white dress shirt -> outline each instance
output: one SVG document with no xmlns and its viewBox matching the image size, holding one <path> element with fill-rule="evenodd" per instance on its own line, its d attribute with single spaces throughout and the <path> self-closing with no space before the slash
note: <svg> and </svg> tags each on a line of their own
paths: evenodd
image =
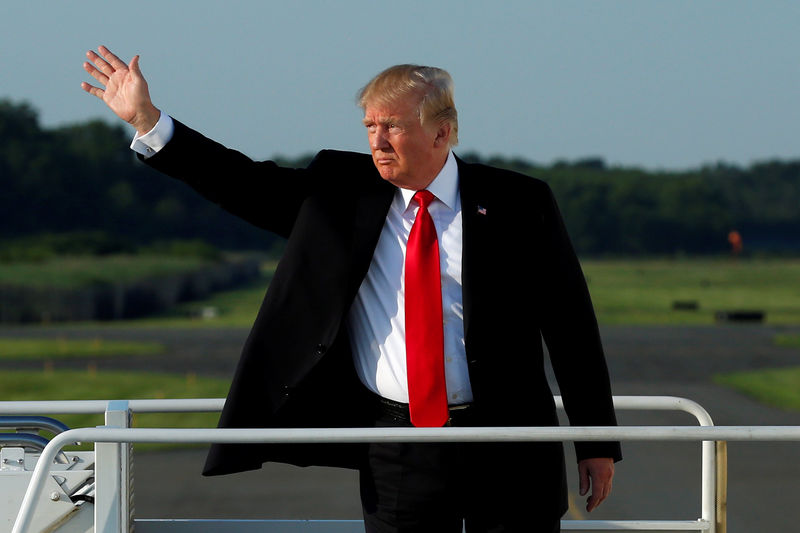
<svg viewBox="0 0 800 533">
<path fill-rule="evenodd" d="M 407 240 L 419 206 L 412 198 L 415 191 L 398 188 L 392 202 L 368 271 L 349 313 L 348 325 L 356 370 L 363 384 L 373 392 L 389 399 L 404 403 L 408 402 L 405 335 L 404 288 L 404 270 Z M 449 404 L 454 405 L 473 401 L 469 378 L 464 343 L 463 312 L 461 273 L 462 239 L 461 204 L 458 186 L 458 166 L 451 151 L 443 168 L 427 189 L 437 197 L 428 208 L 439 238 L 444 332 L 445 377 Z"/>
<path fill-rule="evenodd" d="M 376 394 L 403 403 L 408 403 L 405 338 L 404 273 L 407 240 L 419 206 L 412 199 L 415 191 L 397 188 L 370 265 L 349 313 L 348 327 L 356 370 L 362 383 Z M 429 207 L 440 245 L 440 256 L 444 335 L 445 376 L 449 404 L 456 405 L 473 401 L 465 353 L 461 272 L 462 244 L 462 221 L 460 196 L 458 186 L 458 166 L 451 151 L 443 168 L 427 189 L 437 197 Z M 169 142 L 174 132 L 174 124 L 170 116 L 162 112 L 158 122 L 151 131 L 143 135 L 136 134 L 130 148 L 147 158 L 155 154 Z"/>
<path fill-rule="evenodd" d="M 130 147 L 133 150 L 147 158 L 151 157 L 165 146 L 173 136 L 174 130 L 174 124 L 172 118 L 165 113 L 161 112 L 159 119 L 154 128 L 142 136 L 136 133 Z"/>
</svg>

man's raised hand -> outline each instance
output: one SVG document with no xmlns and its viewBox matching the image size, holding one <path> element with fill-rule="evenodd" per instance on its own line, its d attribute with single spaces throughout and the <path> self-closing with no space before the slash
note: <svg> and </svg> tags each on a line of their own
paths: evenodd
<svg viewBox="0 0 800 533">
<path fill-rule="evenodd" d="M 94 86 L 86 82 L 82 82 L 81 87 L 87 92 L 103 100 L 114 113 L 122 119 L 129 123 L 141 134 L 147 133 L 155 126 L 160 116 L 160 111 L 152 104 L 147 83 L 139 68 L 139 56 L 134 56 L 127 65 L 103 45 L 98 48 L 99 55 L 93 51 L 87 51 L 88 61 L 83 63 L 83 67 L 101 86 Z"/>
</svg>

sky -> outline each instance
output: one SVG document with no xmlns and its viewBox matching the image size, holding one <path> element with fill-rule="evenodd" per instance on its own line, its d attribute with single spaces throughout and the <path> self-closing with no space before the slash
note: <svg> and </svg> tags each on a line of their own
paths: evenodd
<svg viewBox="0 0 800 533">
<path fill-rule="evenodd" d="M 87 1 L 27 0 L 5 3 L 0 13 L 0 97 L 32 104 L 45 128 L 92 119 L 117 120 L 101 101 L 80 90 L 80 81 L 91 81 L 81 67 L 86 51 L 103 44 L 126 60 L 139 53 L 155 106 L 207 135 L 254 158 L 292 157 L 326 148 L 367 151 L 366 136 L 354 98 L 359 88 L 382 69 L 397 63 L 428 64 L 449 70 L 455 81 L 460 143 L 455 152 L 519 157 L 541 164 L 599 156 L 611 164 L 677 171 L 722 161 L 743 166 L 760 160 L 800 158 L 800 3 L 795 0 L 697 0 L 423 1 L 183 0 Z"/>
</svg>

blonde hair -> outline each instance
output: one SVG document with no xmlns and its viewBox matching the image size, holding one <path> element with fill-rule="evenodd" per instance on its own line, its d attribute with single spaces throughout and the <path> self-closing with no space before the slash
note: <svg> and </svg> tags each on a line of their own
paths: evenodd
<svg viewBox="0 0 800 533">
<path fill-rule="evenodd" d="M 407 64 L 391 66 L 380 73 L 367 83 L 359 92 L 357 97 L 358 105 L 365 110 L 368 104 L 378 104 L 389 105 L 408 97 L 415 96 L 419 99 L 418 112 L 421 124 L 431 121 L 438 123 L 448 122 L 451 127 L 449 146 L 455 146 L 458 142 L 458 119 L 454 101 L 454 83 L 448 72 L 440 68 Z"/>
</svg>

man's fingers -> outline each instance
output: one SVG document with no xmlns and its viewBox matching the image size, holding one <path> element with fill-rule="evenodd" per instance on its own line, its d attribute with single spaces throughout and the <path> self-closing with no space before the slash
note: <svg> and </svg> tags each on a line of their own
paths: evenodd
<svg viewBox="0 0 800 533">
<path fill-rule="evenodd" d="M 593 483 L 591 496 L 587 499 L 586 510 L 590 512 L 597 508 L 608 495 L 608 491 L 599 483 Z"/>
<path fill-rule="evenodd" d="M 88 62 L 84 62 L 83 66 L 86 71 L 99 82 L 103 85 L 107 85 L 109 80 L 109 76 L 100 71 L 96 66 Z"/>
<path fill-rule="evenodd" d="M 602 499 L 598 497 L 595 497 L 594 492 L 591 497 L 587 500 L 586 508 L 587 512 L 592 512 L 593 510 L 599 506 L 602 501 Z"/>
<path fill-rule="evenodd" d="M 611 482 L 610 480 L 606 483 L 593 483 L 592 489 L 592 493 L 587 502 L 586 508 L 588 512 L 590 512 L 599 506 L 611 493 Z"/>
<path fill-rule="evenodd" d="M 86 82 L 81 82 L 81 88 L 88 93 L 93 95 L 101 99 L 103 98 L 104 90 L 100 88 L 93 86 Z"/>
<path fill-rule="evenodd" d="M 580 496 L 586 495 L 589 489 L 590 485 L 589 476 L 588 472 L 586 468 L 579 468 L 579 492 Z"/>
<path fill-rule="evenodd" d="M 587 501 L 586 509 L 590 512 L 594 509 L 608 497 L 611 491 L 612 483 L 614 472 L 614 464 L 612 459 L 608 458 L 593 458 L 579 461 L 580 492 L 581 496 L 585 495 L 591 486 L 591 494 Z"/>
<path fill-rule="evenodd" d="M 98 49 L 100 53 L 103 57 L 110 65 L 114 70 L 126 69 L 127 65 L 106 47 L 101 45 Z"/>
<path fill-rule="evenodd" d="M 109 63 L 96 53 L 93 51 L 87 51 L 87 57 L 91 65 L 93 66 L 95 70 L 109 77 L 114 74 L 115 70 Z"/>
<path fill-rule="evenodd" d="M 116 71 L 126 71 L 129 67 L 115 55 L 109 51 L 106 47 L 100 45 L 99 49 L 100 55 L 91 50 L 87 52 L 87 57 L 96 70 L 108 77 L 111 77 Z"/>
</svg>

